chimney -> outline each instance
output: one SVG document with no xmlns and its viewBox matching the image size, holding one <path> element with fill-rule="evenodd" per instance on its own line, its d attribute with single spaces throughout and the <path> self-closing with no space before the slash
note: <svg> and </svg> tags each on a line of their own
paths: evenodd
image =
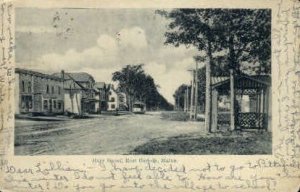
<svg viewBox="0 0 300 192">
<path fill-rule="evenodd" d="M 64 70 L 61 70 L 61 77 L 64 81 L 64 77 L 65 73 Z"/>
</svg>

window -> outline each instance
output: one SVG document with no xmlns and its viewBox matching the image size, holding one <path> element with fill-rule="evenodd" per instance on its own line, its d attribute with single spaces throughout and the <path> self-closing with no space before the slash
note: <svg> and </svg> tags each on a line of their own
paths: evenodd
<svg viewBox="0 0 300 192">
<path fill-rule="evenodd" d="M 44 101 L 43 105 L 45 111 L 46 110 L 48 109 L 48 100 L 44 100 L 43 103 Z"/>
<path fill-rule="evenodd" d="M 54 86 L 52 86 L 52 93 L 53 95 L 55 91 L 54 90 Z"/>
<path fill-rule="evenodd" d="M 26 82 L 22 81 L 22 92 L 25 92 L 25 83 Z"/>
<path fill-rule="evenodd" d="M 111 109 L 115 109 L 115 104 L 112 104 L 111 107 Z"/>
<path fill-rule="evenodd" d="M 28 83 L 28 93 L 31 93 L 31 85 L 32 87 L 30 80 Z"/>
<path fill-rule="evenodd" d="M 110 102 L 115 102 L 115 98 L 113 97 L 111 97 Z"/>
<path fill-rule="evenodd" d="M 49 85 L 47 85 L 46 89 L 46 93 L 49 93 Z"/>
<path fill-rule="evenodd" d="M 61 88 L 62 87 L 58 86 L 58 94 L 61 94 Z"/>
<path fill-rule="evenodd" d="M 58 103 L 58 109 L 61 109 L 62 105 L 60 101 Z"/>
<path fill-rule="evenodd" d="M 56 99 L 55 101 L 54 99 L 53 104 L 54 110 L 56 107 Z"/>
<path fill-rule="evenodd" d="M 29 109 L 32 109 L 32 101 L 30 100 L 29 99 L 28 104 Z"/>
</svg>

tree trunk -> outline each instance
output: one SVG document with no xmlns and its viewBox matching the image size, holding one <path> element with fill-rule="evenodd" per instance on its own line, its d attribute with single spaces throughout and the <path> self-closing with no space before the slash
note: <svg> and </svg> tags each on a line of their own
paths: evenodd
<svg viewBox="0 0 300 192">
<path fill-rule="evenodd" d="M 193 78 L 191 84 L 191 97 L 190 112 L 190 120 L 192 120 L 194 108 L 194 74 L 195 74 L 193 70 Z"/>
<path fill-rule="evenodd" d="M 207 51 L 209 61 L 207 62 L 206 69 L 206 91 L 205 98 L 206 96 L 205 103 L 205 125 L 206 131 L 210 133 L 211 131 L 211 72 L 212 56 L 212 52 L 211 43 L 212 42 L 208 41 L 208 53 Z"/>
<path fill-rule="evenodd" d="M 230 115 L 230 129 L 231 131 L 235 130 L 235 99 L 234 82 L 234 78 L 233 69 L 230 69 L 230 112 L 231 110 Z"/>
<path fill-rule="evenodd" d="M 198 61 L 196 61 L 196 65 L 195 78 L 195 106 L 194 119 L 197 120 L 198 106 L 198 80 L 199 82 L 198 77 Z"/>
</svg>

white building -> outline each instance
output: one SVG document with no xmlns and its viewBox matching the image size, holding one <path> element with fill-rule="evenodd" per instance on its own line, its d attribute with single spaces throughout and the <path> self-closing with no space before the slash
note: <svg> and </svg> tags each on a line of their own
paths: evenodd
<svg viewBox="0 0 300 192">
<path fill-rule="evenodd" d="M 108 95 L 107 110 L 110 111 L 114 111 L 118 109 L 119 107 L 119 99 L 117 91 L 115 90 L 113 85 L 111 84 L 110 86 L 109 84 Z"/>
</svg>

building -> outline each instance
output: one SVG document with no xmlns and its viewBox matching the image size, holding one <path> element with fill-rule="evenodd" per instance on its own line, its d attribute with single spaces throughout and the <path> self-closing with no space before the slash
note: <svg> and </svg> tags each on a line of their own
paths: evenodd
<svg viewBox="0 0 300 192">
<path fill-rule="evenodd" d="M 28 113 L 35 114 L 58 114 L 63 113 L 64 109 L 64 95 L 63 82 L 61 78 L 55 76 L 24 69 L 16 68 L 15 71 L 15 113 L 18 114 Z"/>
<path fill-rule="evenodd" d="M 76 73 L 66 73 L 63 71 L 60 73 L 55 73 L 54 76 L 63 78 L 64 100 L 64 108 L 66 113 L 72 113 L 82 115 L 80 114 L 89 113 L 95 113 L 97 112 L 96 108 L 97 102 L 99 102 L 100 101 L 95 98 L 96 94 L 96 90 L 94 88 L 95 81 L 94 79 L 90 74 L 82 72 Z"/>
<path fill-rule="evenodd" d="M 117 111 L 115 110 L 122 111 L 126 111 L 128 110 L 126 94 L 117 89 L 115 89 L 113 84 L 111 84 L 107 86 L 107 111 Z"/>
<path fill-rule="evenodd" d="M 115 111 L 120 109 L 118 109 L 119 107 L 119 99 L 117 91 L 115 90 L 113 85 L 111 83 L 108 88 L 107 106 L 107 110 L 110 111 Z"/>
</svg>

